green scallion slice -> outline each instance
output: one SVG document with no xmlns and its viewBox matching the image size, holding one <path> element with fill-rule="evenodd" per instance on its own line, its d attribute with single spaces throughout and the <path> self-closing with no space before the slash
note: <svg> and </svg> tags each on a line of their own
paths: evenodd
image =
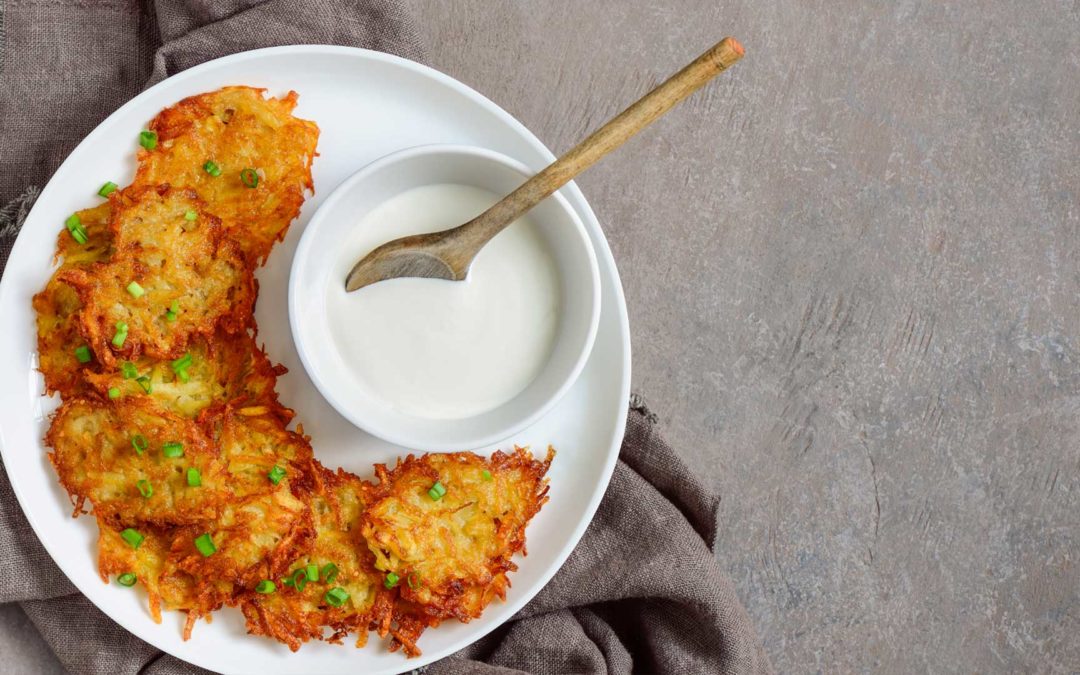
<svg viewBox="0 0 1080 675">
<path fill-rule="evenodd" d="M 259 176 L 256 170 L 252 168 L 246 168 L 241 171 L 240 176 L 241 180 L 245 186 L 252 189 L 257 187 L 259 182 Z"/>
<path fill-rule="evenodd" d="M 153 490 L 152 485 L 146 479 L 141 479 L 136 482 L 136 486 L 140 493 L 144 498 L 150 498 L 153 494 Z"/>
<path fill-rule="evenodd" d="M 112 400 L 117 399 L 121 396 L 121 390 L 117 387 L 110 387 L 107 392 L 108 398 Z"/>
<path fill-rule="evenodd" d="M 133 586 L 137 582 L 137 578 L 135 574 L 130 572 L 122 574 L 117 577 L 117 582 L 122 586 L 129 587 Z"/>
<path fill-rule="evenodd" d="M 205 533 L 194 539 L 194 544 L 197 549 L 204 557 L 208 557 L 217 551 L 216 547 L 209 533 Z"/>
<path fill-rule="evenodd" d="M 145 451 L 148 446 L 148 441 L 142 434 L 135 434 L 131 440 L 132 445 L 138 454 L 141 455 Z"/>
<path fill-rule="evenodd" d="M 485 469 L 482 473 L 482 479 L 485 481 L 489 481 L 493 480 L 492 474 L 489 470 Z"/>
<path fill-rule="evenodd" d="M 191 365 L 192 361 L 192 357 L 190 353 L 185 353 L 183 356 L 171 362 L 171 367 L 175 374 L 185 369 Z"/>
<path fill-rule="evenodd" d="M 174 442 L 167 442 L 162 445 L 162 453 L 165 458 L 178 458 L 184 455 L 182 443 L 173 441 Z"/>
<path fill-rule="evenodd" d="M 336 587 L 331 589 L 325 594 L 324 598 L 328 604 L 334 607 L 341 607 L 349 599 L 349 595 L 342 587 Z"/>
<path fill-rule="evenodd" d="M 88 239 L 88 235 L 77 214 L 73 214 L 65 220 L 65 226 L 75 241 L 81 245 L 86 243 Z"/>
<path fill-rule="evenodd" d="M 106 197 L 113 192 L 118 188 L 117 184 L 111 181 L 106 181 L 102 186 L 97 193 L 101 197 Z"/>
<path fill-rule="evenodd" d="M 417 572 L 411 572 L 407 577 L 407 583 L 410 589 L 415 590 L 419 588 L 420 584 L 420 578 Z"/>
<path fill-rule="evenodd" d="M 268 479 L 275 485 L 277 485 L 286 477 L 287 473 L 285 469 L 277 465 L 275 465 L 268 474 Z"/>
<path fill-rule="evenodd" d="M 211 176 L 216 177 L 220 176 L 222 172 L 221 168 L 218 164 L 211 160 L 207 160 L 203 165 L 203 169 Z"/>
<path fill-rule="evenodd" d="M 185 370 L 181 370 L 176 373 L 177 378 L 181 381 L 185 383 L 189 381 L 190 377 L 188 372 L 185 368 Z"/>
<path fill-rule="evenodd" d="M 87 345 L 82 345 L 74 350 L 75 356 L 79 363 L 85 364 L 90 362 L 92 358 L 90 350 Z"/>
<path fill-rule="evenodd" d="M 112 339 L 112 345 L 118 348 L 123 346 L 128 334 L 128 325 L 124 322 L 120 321 L 115 324 L 116 331 Z"/>
<path fill-rule="evenodd" d="M 429 489 L 428 493 L 430 498 L 435 501 L 439 501 L 446 493 L 446 488 L 439 481 L 435 481 L 437 482 Z"/>
<path fill-rule="evenodd" d="M 258 583 L 255 589 L 257 593 L 264 594 L 268 594 L 272 593 L 276 590 L 276 586 L 273 581 L 268 579 L 264 579 Z"/>
<path fill-rule="evenodd" d="M 136 530 L 132 528 L 127 528 L 121 532 L 121 536 L 124 540 L 127 543 L 134 549 L 138 549 L 144 539 L 144 536 Z"/>
<path fill-rule="evenodd" d="M 187 210 L 184 215 L 185 220 L 189 221 L 193 221 L 197 220 L 198 216 L 197 212 L 193 210 Z"/>
<path fill-rule="evenodd" d="M 331 583 L 336 580 L 339 570 L 334 563 L 328 563 L 322 567 L 320 572 L 321 576 L 326 583 Z"/>
<path fill-rule="evenodd" d="M 136 378 L 136 381 L 144 391 L 146 394 L 150 394 L 152 391 L 152 382 L 150 377 L 145 375 Z"/>
<path fill-rule="evenodd" d="M 141 285 L 134 281 L 133 281 L 128 284 L 126 288 L 127 292 L 135 298 L 138 298 L 145 294 L 145 290 L 141 286 Z"/>
<path fill-rule="evenodd" d="M 315 582 L 319 582 L 319 567 L 315 564 L 307 564 L 305 570 L 308 581 Z"/>
<path fill-rule="evenodd" d="M 121 373 L 125 379 L 132 379 L 138 377 L 138 372 L 136 366 L 131 362 L 125 361 L 121 363 Z"/>
<path fill-rule="evenodd" d="M 391 589 L 395 587 L 399 584 L 400 578 L 398 575 L 393 572 L 388 572 L 384 580 L 384 585 L 387 589 Z"/>
<path fill-rule="evenodd" d="M 166 312 L 165 317 L 167 322 L 174 322 L 177 318 L 177 314 L 171 310 Z"/>
<path fill-rule="evenodd" d="M 145 130 L 140 132 L 139 137 L 139 142 L 142 147 L 149 151 L 156 149 L 158 138 L 156 132 Z"/>
<path fill-rule="evenodd" d="M 291 576 L 292 586 L 298 591 L 303 591 L 308 582 L 306 571 L 304 568 L 296 569 Z"/>
<path fill-rule="evenodd" d="M 197 468 L 192 467 L 187 469 L 186 476 L 188 486 L 193 487 L 198 487 L 202 485 L 201 480 L 201 474 Z"/>
<path fill-rule="evenodd" d="M 180 309 L 179 301 L 174 299 L 170 305 L 169 311 L 175 313 L 179 313 Z"/>
</svg>

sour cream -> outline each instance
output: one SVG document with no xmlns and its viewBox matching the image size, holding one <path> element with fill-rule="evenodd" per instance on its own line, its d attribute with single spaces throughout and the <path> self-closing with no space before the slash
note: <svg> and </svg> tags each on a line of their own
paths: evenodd
<svg viewBox="0 0 1080 675">
<path fill-rule="evenodd" d="M 342 367 L 351 373 L 358 389 L 402 412 L 431 419 L 458 419 L 486 412 L 514 398 L 536 378 L 550 355 L 557 328 L 560 302 L 559 284 L 552 255 L 527 215 L 496 236 L 478 255 L 465 282 L 411 278 L 388 280 L 346 294 L 342 284 L 328 284 L 326 315 Z M 400 236 L 444 230 L 467 221 L 495 203 L 499 196 L 476 187 L 446 184 L 412 188 L 379 205 L 358 221 L 341 250 L 332 279 L 344 279 L 354 263 L 374 248 Z"/>
</svg>

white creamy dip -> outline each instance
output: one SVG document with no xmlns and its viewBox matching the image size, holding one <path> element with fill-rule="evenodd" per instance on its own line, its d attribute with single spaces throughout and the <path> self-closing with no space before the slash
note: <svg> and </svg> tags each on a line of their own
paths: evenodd
<svg viewBox="0 0 1080 675">
<path fill-rule="evenodd" d="M 356 224 L 348 241 L 343 241 L 327 292 L 327 318 L 342 365 L 352 373 L 359 387 L 401 412 L 425 418 L 452 419 L 467 417 L 496 408 L 525 389 L 545 366 L 557 331 L 560 295 L 555 262 L 529 217 L 521 218 L 489 242 L 475 259 L 467 279 L 461 282 L 412 278 L 388 280 L 346 294 L 343 281 L 354 263 L 377 246 L 401 236 L 443 230 L 467 221 L 498 201 L 495 194 L 470 186 L 443 184 L 410 189 L 377 206 Z"/>
</svg>

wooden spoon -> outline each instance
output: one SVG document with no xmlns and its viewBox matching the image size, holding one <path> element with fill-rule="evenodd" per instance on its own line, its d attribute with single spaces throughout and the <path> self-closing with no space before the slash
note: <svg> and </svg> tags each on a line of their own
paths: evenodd
<svg viewBox="0 0 1080 675">
<path fill-rule="evenodd" d="M 572 149 L 487 210 L 463 225 L 444 231 L 399 238 L 376 248 L 353 267 L 345 281 L 346 290 L 350 292 L 379 281 L 402 277 L 419 277 L 460 280 L 465 278 L 474 258 L 488 241 L 540 202 L 647 126 L 742 57 L 745 51 L 737 40 L 727 37 L 619 114 Z"/>
</svg>

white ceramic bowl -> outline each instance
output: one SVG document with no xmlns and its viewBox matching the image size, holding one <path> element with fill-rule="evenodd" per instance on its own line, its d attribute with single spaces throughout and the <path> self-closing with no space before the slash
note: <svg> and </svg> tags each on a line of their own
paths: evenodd
<svg viewBox="0 0 1080 675">
<path fill-rule="evenodd" d="M 457 184 L 478 187 L 501 195 L 508 194 L 532 174 L 518 161 L 487 149 L 452 145 L 428 145 L 403 150 L 376 160 L 344 181 L 323 203 L 306 227 L 294 257 L 289 284 L 289 320 L 299 356 L 315 386 L 339 413 L 361 429 L 392 443 L 421 451 L 447 451 L 479 449 L 506 439 L 529 426 L 551 409 L 576 381 L 592 349 L 600 314 L 600 280 L 595 253 L 585 228 L 568 202 L 556 192 L 528 214 L 553 258 L 559 280 L 561 299 L 554 343 L 545 366 L 530 384 L 512 399 L 491 410 L 469 417 L 454 419 L 425 418 L 394 409 L 350 370 L 332 338 L 326 303 L 329 284 L 344 285 L 336 255 L 341 255 L 341 243 L 368 212 L 392 197 L 413 188 L 437 184 Z"/>
</svg>

